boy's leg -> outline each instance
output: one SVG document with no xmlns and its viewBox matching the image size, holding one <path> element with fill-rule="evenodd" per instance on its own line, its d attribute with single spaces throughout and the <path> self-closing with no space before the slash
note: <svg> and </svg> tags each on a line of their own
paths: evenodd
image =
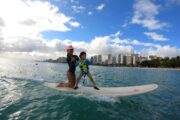
<svg viewBox="0 0 180 120">
<path fill-rule="evenodd" d="M 93 85 L 95 88 L 96 84 L 93 78 L 92 77 L 91 73 L 89 72 L 88 71 L 87 75 L 93 84 Z"/>
</svg>

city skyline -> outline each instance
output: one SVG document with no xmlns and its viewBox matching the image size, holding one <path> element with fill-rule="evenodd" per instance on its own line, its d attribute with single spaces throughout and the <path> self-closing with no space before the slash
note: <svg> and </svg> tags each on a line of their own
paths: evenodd
<svg viewBox="0 0 180 120">
<path fill-rule="evenodd" d="M 103 55 L 99 55 L 91 56 L 91 58 L 87 58 L 88 62 L 89 60 L 91 64 L 90 65 L 107 66 L 120 66 L 137 67 L 153 67 L 158 68 L 156 67 L 165 68 L 179 68 L 180 66 L 180 56 L 175 57 L 171 58 L 167 57 L 163 58 L 164 57 L 154 56 L 153 55 L 146 57 L 140 56 L 139 54 L 123 55 L 121 54 L 114 56 L 111 54 L 107 54 L 105 59 L 103 61 L 102 56 Z M 62 63 L 66 63 L 66 57 L 59 57 L 55 60 L 51 59 L 42 60 L 42 62 Z M 39 62 L 41 62 L 40 60 Z"/>
<path fill-rule="evenodd" d="M 93 63 L 96 64 L 119 64 L 124 65 L 122 64 L 127 65 L 132 65 L 130 64 L 136 65 L 136 63 L 142 61 L 140 62 L 144 61 L 141 59 L 141 57 L 145 60 L 149 60 L 148 59 L 148 58 L 149 57 L 145 57 L 139 56 L 139 54 L 123 55 L 122 54 L 116 55 L 108 54 L 104 60 L 102 60 L 102 55 L 96 55 L 91 57 L 92 60 L 93 58 Z M 97 59 L 97 56 L 99 56 L 99 59 Z M 147 59 L 145 59 L 143 58 L 147 58 Z"/>
<path fill-rule="evenodd" d="M 145 57 L 141 56 L 138 54 L 124 55 L 120 54 L 116 55 L 108 54 L 105 56 L 104 55 L 105 59 L 102 59 L 102 55 L 97 55 L 89 57 L 91 58 L 87 58 L 88 60 L 92 60 L 92 63 L 96 65 L 137 65 L 138 63 L 142 63 L 144 61 L 149 60 L 160 59 L 158 60 L 163 59 L 162 57 L 150 55 L 151 56 Z M 59 57 L 54 61 L 62 63 L 66 63 L 66 57 Z M 47 60 L 44 61 L 52 62 L 55 60 L 52 59 L 49 59 Z"/>
</svg>

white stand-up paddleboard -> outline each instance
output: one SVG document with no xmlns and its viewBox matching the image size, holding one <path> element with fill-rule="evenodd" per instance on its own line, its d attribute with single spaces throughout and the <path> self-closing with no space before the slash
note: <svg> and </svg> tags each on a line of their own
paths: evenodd
<svg viewBox="0 0 180 120">
<path fill-rule="evenodd" d="M 54 89 L 61 91 L 64 91 L 74 93 L 92 94 L 98 95 L 102 95 L 117 96 L 127 96 L 141 94 L 155 90 L 155 89 L 159 87 L 158 86 L 157 84 L 151 84 L 135 86 L 121 87 L 100 87 L 99 86 L 100 90 L 96 90 L 92 87 L 89 87 L 79 86 L 79 88 L 75 90 L 73 88 L 57 87 L 55 87 L 59 84 L 57 83 L 50 83 L 46 82 L 45 81 L 44 86 Z"/>
</svg>

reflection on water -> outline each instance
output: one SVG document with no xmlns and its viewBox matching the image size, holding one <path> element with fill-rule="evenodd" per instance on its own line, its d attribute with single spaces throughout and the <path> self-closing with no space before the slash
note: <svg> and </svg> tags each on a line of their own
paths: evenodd
<svg viewBox="0 0 180 120">
<path fill-rule="evenodd" d="M 10 115 L 10 119 L 17 120 L 21 119 L 20 118 L 20 115 L 22 111 L 18 111 Z"/>
<path fill-rule="evenodd" d="M 0 107 L 1 111 L 7 107 L 11 104 L 15 103 L 16 101 L 20 99 L 22 94 L 20 89 L 18 89 L 18 86 L 16 82 L 17 81 L 5 79 L 0 79 L 0 92 L 1 90 L 0 94 L 0 98 L 1 102 L 0 103 Z"/>
</svg>

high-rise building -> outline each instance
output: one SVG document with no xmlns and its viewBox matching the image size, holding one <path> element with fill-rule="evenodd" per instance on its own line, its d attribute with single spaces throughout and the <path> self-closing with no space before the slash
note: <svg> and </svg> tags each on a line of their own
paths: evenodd
<svg viewBox="0 0 180 120">
<path fill-rule="evenodd" d="M 98 64 L 102 64 L 102 55 L 98 55 L 97 62 Z"/>
<path fill-rule="evenodd" d="M 118 64 L 121 64 L 121 54 L 119 54 L 118 57 Z"/>
<path fill-rule="evenodd" d="M 108 64 L 108 60 L 106 58 L 105 63 L 106 66 Z"/>
<path fill-rule="evenodd" d="M 115 56 L 113 57 L 112 58 L 112 64 L 116 64 L 117 63 L 116 60 L 116 56 Z"/>
<path fill-rule="evenodd" d="M 93 63 L 96 64 L 97 64 L 97 56 L 94 56 L 93 59 Z"/>
<path fill-rule="evenodd" d="M 132 56 L 132 64 L 135 65 L 136 65 L 136 57 L 134 56 Z"/>
<path fill-rule="evenodd" d="M 133 54 L 131 55 L 132 57 L 132 64 L 134 65 L 138 64 L 136 63 L 139 62 L 139 55 L 137 54 Z"/>
<path fill-rule="evenodd" d="M 108 64 L 112 64 L 112 54 L 108 54 Z"/>
<path fill-rule="evenodd" d="M 127 56 L 123 56 L 123 54 L 121 58 L 123 58 L 121 60 L 121 64 L 126 65 L 127 63 Z"/>
<path fill-rule="evenodd" d="M 139 59 L 139 61 L 140 63 L 147 60 L 149 59 L 146 57 L 145 57 L 140 56 Z"/>
<path fill-rule="evenodd" d="M 118 57 L 118 64 L 122 64 L 121 65 L 126 63 L 126 56 L 125 56 L 121 54 L 119 54 Z"/>
<path fill-rule="evenodd" d="M 127 55 L 126 58 L 126 65 L 131 65 L 132 63 L 132 56 L 131 55 Z"/>
<path fill-rule="evenodd" d="M 150 60 L 159 59 L 157 60 L 163 59 L 161 57 L 153 55 L 150 55 L 149 58 Z"/>
<path fill-rule="evenodd" d="M 91 64 L 94 64 L 94 58 L 95 57 L 91 56 L 90 61 Z"/>
</svg>

